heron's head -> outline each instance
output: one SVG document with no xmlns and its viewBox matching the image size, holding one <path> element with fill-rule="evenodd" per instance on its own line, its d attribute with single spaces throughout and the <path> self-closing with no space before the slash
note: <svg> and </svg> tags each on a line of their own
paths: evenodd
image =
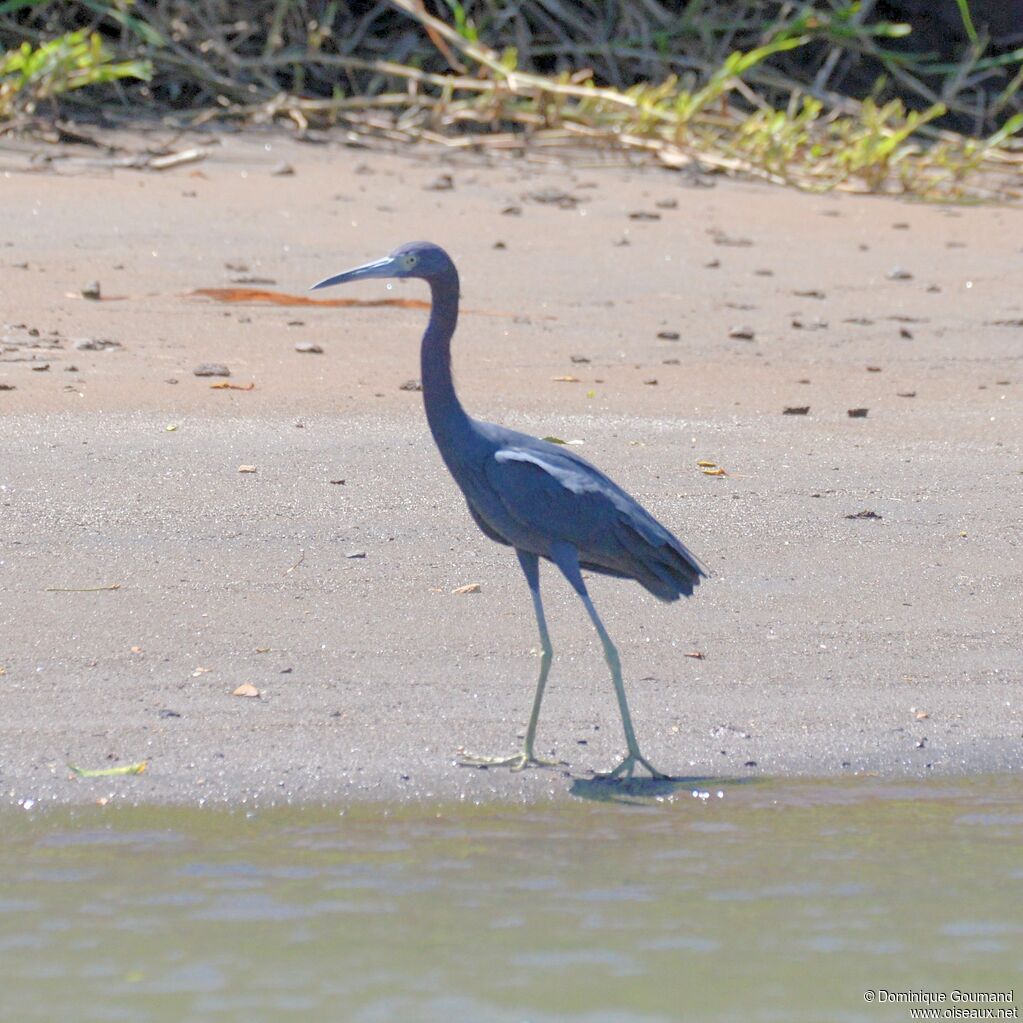
<svg viewBox="0 0 1023 1023">
<path fill-rule="evenodd" d="M 422 278 L 428 280 L 435 279 L 454 270 L 454 263 L 443 249 L 430 242 L 420 241 L 403 244 L 386 257 L 325 279 L 313 285 L 312 290 L 333 286 L 351 281 L 372 278 Z"/>
</svg>

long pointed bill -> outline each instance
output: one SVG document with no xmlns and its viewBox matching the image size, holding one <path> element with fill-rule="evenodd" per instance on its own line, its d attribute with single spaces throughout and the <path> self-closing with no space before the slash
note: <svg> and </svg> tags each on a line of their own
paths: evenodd
<svg viewBox="0 0 1023 1023">
<path fill-rule="evenodd" d="M 316 290 L 356 280 L 371 278 L 388 278 L 393 276 L 395 261 L 391 255 L 378 260 L 322 280 L 312 286 L 310 290 Z"/>
</svg>

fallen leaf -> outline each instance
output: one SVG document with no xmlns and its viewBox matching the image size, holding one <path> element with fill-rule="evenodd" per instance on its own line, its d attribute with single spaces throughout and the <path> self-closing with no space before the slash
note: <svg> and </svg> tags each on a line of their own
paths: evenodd
<svg viewBox="0 0 1023 1023">
<path fill-rule="evenodd" d="M 249 474 L 257 472 L 257 467 L 250 465 L 241 465 L 237 468 L 239 473 L 247 473 Z"/>
<path fill-rule="evenodd" d="M 233 690 L 231 695 L 240 697 L 253 698 L 257 698 L 261 695 L 259 690 L 255 686 L 247 682 L 242 684 Z"/>
<path fill-rule="evenodd" d="M 198 677 L 213 670 L 211 668 L 199 666 L 192 673 L 192 677 Z"/>
<path fill-rule="evenodd" d="M 174 432 L 178 430 L 178 424 L 169 424 L 164 428 L 168 432 Z"/>
<path fill-rule="evenodd" d="M 684 655 L 685 657 L 695 659 L 705 659 L 705 654 L 699 651 L 685 652 Z"/>
<path fill-rule="evenodd" d="M 701 467 L 706 467 L 710 468 L 715 467 L 717 463 L 707 460 L 698 460 L 696 464 Z"/>
<path fill-rule="evenodd" d="M 552 380 L 556 382 L 580 382 L 579 378 L 571 375 L 561 375 L 552 377 Z"/>
<path fill-rule="evenodd" d="M 795 415 L 804 416 L 808 414 L 811 406 L 787 406 L 783 408 L 782 415 Z"/>
<path fill-rule="evenodd" d="M 701 470 L 703 474 L 714 477 L 723 477 L 728 475 L 727 471 L 721 467 L 715 467 L 713 468 L 702 468 Z"/>
<path fill-rule="evenodd" d="M 241 391 L 251 391 L 255 389 L 255 383 L 251 382 L 246 385 L 241 385 L 235 384 L 225 381 L 210 384 L 211 389 L 229 389 Z"/>
<path fill-rule="evenodd" d="M 91 778 L 136 775 L 142 774 L 147 769 L 147 760 L 136 763 L 101 769 L 85 769 L 69 764 L 68 766 L 75 776 L 81 778 Z"/>
<path fill-rule="evenodd" d="M 565 445 L 566 441 L 559 437 L 553 435 L 543 436 L 542 440 L 551 443 L 559 445 Z"/>
<path fill-rule="evenodd" d="M 481 585 L 478 583 L 471 583 L 456 588 L 450 592 L 454 594 L 468 594 L 481 592 Z"/>
</svg>

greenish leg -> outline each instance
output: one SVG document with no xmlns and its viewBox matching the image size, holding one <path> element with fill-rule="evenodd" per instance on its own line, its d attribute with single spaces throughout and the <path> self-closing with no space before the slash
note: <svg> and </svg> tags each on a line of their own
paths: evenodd
<svg viewBox="0 0 1023 1023">
<path fill-rule="evenodd" d="M 632 777 L 637 765 L 642 765 L 655 779 L 665 779 L 669 776 L 655 769 L 649 761 L 642 756 L 636 739 L 626 698 L 619 655 L 592 603 L 581 575 L 576 552 L 570 545 L 552 545 L 552 557 L 582 600 L 601 640 L 607 664 L 611 672 L 624 730 L 628 752 L 626 757 L 611 771 L 599 777 L 611 778 Z"/>
<path fill-rule="evenodd" d="M 540 594 L 538 556 L 521 551 L 517 551 L 531 594 L 539 631 L 542 649 L 540 669 L 532 709 L 527 727 L 524 748 L 522 752 L 505 757 L 490 757 L 464 754 L 459 762 L 461 766 L 494 767 L 508 767 L 517 772 L 529 766 L 560 766 L 559 762 L 543 760 L 535 756 L 534 745 L 540 710 L 553 655 L 553 651 L 546 624 Z"/>
</svg>

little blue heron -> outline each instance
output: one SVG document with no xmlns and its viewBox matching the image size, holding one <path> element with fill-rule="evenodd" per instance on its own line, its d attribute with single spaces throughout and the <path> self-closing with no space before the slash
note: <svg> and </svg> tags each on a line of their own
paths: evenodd
<svg viewBox="0 0 1023 1023">
<path fill-rule="evenodd" d="M 664 778 L 640 752 L 629 713 L 618 654 L 589 596 L 580 570 L 635 580 L 663 602 L 690 595 L 705 573 L 688 549 L 629 495 L 595 467 L 564 447 L 467 416 L 456 394 L 451 373 L 450 346 L 458 316 L 459 280 L 455 264 L 441 247 L 424 241 L 401 245 L 388 256 L 318 282 L 314 289 L 370 278 L 421 278 L 431 286 L 432 309 L 421 347 L 422 389 L 428 423 L 442 458 L 463 493 L 473 520 L 488 538 L 515 549 L 531 593 L 542 649 L 539 676 L 522 752 L 508 757 L 466 757 L 463 763 L 476 766 L 508 766 L 514 770 L 551 763 L 539 760 L 533 751 L 537 724 L 553 653 L 539 590 L 539 557 L 554 563 L 579 595 L 600 638 L 613 681 L 627 744 L 627 755 L 607 777 L 631 776 L 639 763 L 656 778 Z"/>
</svg>

